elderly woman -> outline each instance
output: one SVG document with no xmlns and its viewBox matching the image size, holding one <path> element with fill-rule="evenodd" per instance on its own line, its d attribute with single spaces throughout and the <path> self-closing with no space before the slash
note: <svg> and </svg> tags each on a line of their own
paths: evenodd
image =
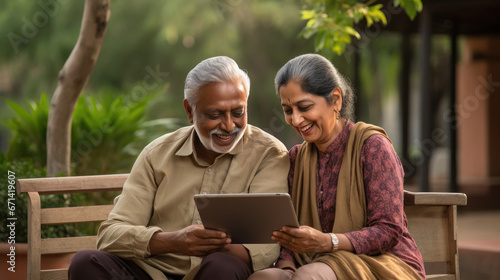
<svg viewBox="0 0 500 280">
<path fill-rule="evenodd" d="M 273 238 L 283 247 L 280 256 L 274 267 L 254 273 L 249 279 L 421 279 L 425 279 L 425 275 L 422 257 L 407 228 L 407 219 L 403 209 L 403 185 L 404 171 L 390 140 L 382 128 L 360 122 L 353 123 L 354 94 L 347 82 L 327 59 L 317 54 L 305 54 L 290 60 L 278 72 L 275 79 L 276 92 L 280 98 L 286 120 L 305 140 L 303 144 L 294 146 L 289 152 L 291 163 L 289 178 L 290 191 L 300 224 L 299 228 L 285 227 L 273 233 Z"/>
</svg>

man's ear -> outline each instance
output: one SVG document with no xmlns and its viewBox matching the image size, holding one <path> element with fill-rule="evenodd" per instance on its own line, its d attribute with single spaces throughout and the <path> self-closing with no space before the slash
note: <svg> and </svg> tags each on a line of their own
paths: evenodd
<svg viewBox="0 0 500 280">
<path fill-rule="evenodd" d="M 190 123 L 193 123 L 193 109 L 189 104 L 189 102 L 185 99 L 184 98 L 183 103 L 184 107 Z"/>
</svg>

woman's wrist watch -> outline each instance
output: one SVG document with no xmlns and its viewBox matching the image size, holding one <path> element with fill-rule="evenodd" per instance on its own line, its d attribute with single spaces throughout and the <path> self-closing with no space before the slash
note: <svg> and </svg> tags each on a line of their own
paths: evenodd
<svg viewBox="0 0 500 280">
<path fill-rule="evenodd" d="M 339 250 L 339 240 L 337 236 L 333 233 L 329 233 L 331 237 L 332 243 L 332 252 L 335 252 Z"/>
</svg>

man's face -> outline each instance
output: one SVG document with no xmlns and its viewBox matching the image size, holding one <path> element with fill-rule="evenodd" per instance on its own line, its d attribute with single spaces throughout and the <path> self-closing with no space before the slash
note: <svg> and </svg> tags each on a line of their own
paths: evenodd
<svg viewBox="0 0 500 280">
<path fill-rule="evenodd" d="M 241 138 L 247 123 L 247 98 L 244 87 L 242 82 L 239 81 L 235 83 L 223 82 L 214 83 L 206 85 L 200 88 L 197 97 L 197 101 L 194 107 L 189 106 L 185 99 L 184 104 L 190 122 L 194 124 L 195 129 L 201 144 L 195 141 L 195 147 L 198 155 L 202 158 L 206 158 L 215 159 L 216 155 L 231 151 Z"/>
</svg>

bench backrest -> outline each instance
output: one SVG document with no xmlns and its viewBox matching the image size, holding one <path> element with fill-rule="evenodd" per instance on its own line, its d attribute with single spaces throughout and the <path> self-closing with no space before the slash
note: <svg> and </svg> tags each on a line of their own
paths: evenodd
<svg viewBox="0 0 500 280">
<path fill-rule="evenodd" d="M 74 253 L 81 250 L 96 249 L 96 236 L 53 238 L 41 239 L 41 226 L 72 223 L 99 222 L 106 220 L 113 205 L 97 205 L 73 207 L 49 208 L 41 208 L 40 195 L 114 191 L 120 191 L 129 174 L 118 174 L 116 175 L 81 176 L 27 179 L 18 179 L 17 186 L 18 193 L 27 193 L 28 197 L 28 268 L 27 279 L 35 280 L 42 279 L 67 279 L 67 268 L 61 269 L 53 269 L 41 270 L 41 255 L 68 253 Z"/>
<path fill-rule="evenodd" d="M 96 236 L 41 239 L 41 225 L 48 225 L 69 223 L 96 222 L 106 220 L 113 205 L 100 205 L 41 209 L 40 195 L 89 192 L 120 191 L 129 174 L 118 174 L 115 175 L 79 176 L 50 178 L 19 179 L 17 183 L 18 193 L 28 193 L 28 279 L 36 280 L 41 279 L 67 279 L 67 268 L 41 270 L 41 256 L 47 254 L 72 253 L 82 250 L 91 249 L 96 249 Z M 433 263 L 443 263 L 446 267 L 442 273 L 432 274 L 427 274 L 427 279 L 450 279 L 459 280 L 457 241 L 457 206 L 466 205 L 466 195 L 459 193 L 429 193 L 405 191 L 404 199 L 409 231 L 415 240 L 426 264 Z"/>
</svg>

